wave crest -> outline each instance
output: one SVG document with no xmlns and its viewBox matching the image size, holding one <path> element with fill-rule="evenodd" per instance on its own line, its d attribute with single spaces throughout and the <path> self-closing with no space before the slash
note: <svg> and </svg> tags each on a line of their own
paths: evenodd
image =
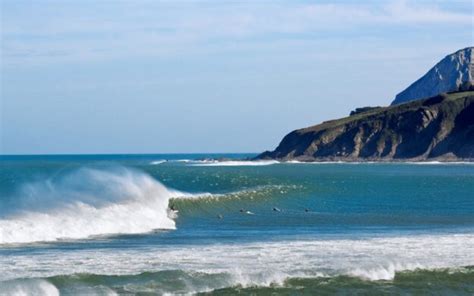
<svg viewBox="0 0 474 296">
<path fill-rule="evenodd" d="M 2 289 L 2 293 L 6 293 L 4 295 L 18 296 L 33 295 L 58 296 L 60 295 L 60 293 L 56 286 L 52 284 L 45 280 L 37 279 L 24 279 L 20 280 L 15 280 L 1 283 Z"/>
<path fill-rule="evenodd" d="M 173 195 L 166 187 L 147 174 L 134 170 L 120 167 L 118 168 L 98 169 L 84 168 L 73 171 L 52 179 L 48 179 L 24 185 L 16 195 L 9 207 L 5 209 L 0 217 L 0 244 L 11 243 L 25 243 L 41 241 L 55 241 L 61 239 L 76 239 L 99 235 L 148 232 L 154 229 L 175 229 L 175 222 L 167 216 L 168 201 Z"/>
</svg>

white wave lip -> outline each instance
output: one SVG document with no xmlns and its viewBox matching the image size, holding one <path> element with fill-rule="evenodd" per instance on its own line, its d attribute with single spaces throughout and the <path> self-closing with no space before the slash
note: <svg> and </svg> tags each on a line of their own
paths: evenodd
<svg viewBox="0 0 474 296">
<path fill-rule="evenodd" d="M 36 279 L 30 279 L 28 280 L 14 280 L 9 282 L 5 282 L 1 283 L 2 295 L 21 296 L 35 295 L 42 296 L 59 296 L 60 294 L 59 290 L 52 284 L 44 280 Z"/>
<path fill-rule="evenodd" d="M 202 161 L 195 163 L 191 164 L 194 166 L 264 166 L 276 164 L 280 163 L 279 161 L 273 160 L 260 160 L 256 161 L 244 160 L 239 161 L 237 160 L 222 161 L 214 160 L 210 160 L 208 161 Z"/>
<path fill-rule="evenodd" d="M 170 198 L 173 199 L 195 199 L 211 197 L 219 197 L 223 195 L 221 194 L 214 194 L 207 192 L 201 192 L 193 193 L 185 192 L 169 188 L 168 190 L 170 194 Z"/>
<path fill-rule="evenodd" d="M 407 164 L 424 165 L 474 165 L 474 162 L 462 161 L 455 161 L 457 162 L 451 161 L 444 161 L 446 162 L 438 161 L 421 161 L 419 162 L 407 162 Z"/>
<path fill-rule="evenodd" d="M 17 278 L 46 277 L 63 274 L 86 273 L 116 275 L 126 275 L 167 270 L 181 270 L 192 273 L 225 274 L 231 278 L 228 282 L 219 284 L 214 288 L 238 285 L 247 286 L 267 286 L 273 284 L 282 285 L 288 278 L 301 277 L 311 278 L 318 277 L 352 276 L 371 281 L 386 280 L 393 280 L 398 272 L 422 269 L 428 270 L 449 268 L 453 270 L 474 264 L 472 256 L 474 249 L 474 234 L 440 234 L 438 235 L 413 235 L 394 237 L 380 237 L 364 239 L 329 239 L 289 240 L 274 242 L 264 242 L 177 246 L 166 248 L 158 246 L 145 249 L 128 249 L 115 252 L 106 249 L 93 251 L 87 250 L 73 250 L 62 254 L 39 253 L 28 256 L 17 254 L 7 257 L 0 257 L 0 266 L 4 266 L 0 278 L 0 282 Z M 203 292 L 200 288 L 189 292 Z"/>
<path fill-rule="evenodd" d="M 144 173 L 124 168 L 105 169 L 91 169 L 83 168 L 71 173 L 56 180 L 46 180 L 25 185 L 20 191 L 15 209 L 0 219 L 0 244 L 25 243 L 44 241 L 54 241 L 62 239 L 80 239 L 98 235 L 143 233 L 158 229 L 175 229 L 175 222 L 167 216 L 168 201 L 174 194 L 160 183 Z"/>
</svg>

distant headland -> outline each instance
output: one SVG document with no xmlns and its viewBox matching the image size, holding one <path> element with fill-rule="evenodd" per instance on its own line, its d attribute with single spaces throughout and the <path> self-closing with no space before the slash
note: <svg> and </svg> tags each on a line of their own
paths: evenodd
<svg viewBox="0 0 474 296">
<path fill-rule="evenodd" d="M 468 47 L 445 57 L 422 77 L 396 96 L 390 107 L 370 107 L 358 108 L 347 117 L 296 130 L 286 135 L 274 151 L 267 151 L 257 156 L 256 159 L 274 159 L 284 161 L 294 160 L 305 161 L 424 161 L 428 160 L 449 161 L 474 161 L 474 58 L 473 47 Z"/>
</svg>

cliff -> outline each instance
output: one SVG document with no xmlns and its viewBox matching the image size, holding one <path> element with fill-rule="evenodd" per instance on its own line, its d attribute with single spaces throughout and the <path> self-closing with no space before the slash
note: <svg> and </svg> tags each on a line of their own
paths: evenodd
<svg viewBox="0 0 474 296">
<path fill-rule="evenodd" d="M 414 101 L 399 105 L 363 110 L 345 118 L 324 122 L 318 125 L 294 131 L 285 136 L 279 145 L 275 150 L 262 153 L 256 158 L 261 159 L 295 160 L 306 161 L 366 161 L 375 160 L 379 161 L 410 160 L 416 161 L 425 160 L 474 160 L 474 91 L 467 91 L 438 95 L 427 99 Z"/>
<path fill-rule="evenodd" d="M 468 47 L 447 56 L 439 62 L 423 76 L 397 95 L 395 99 L 391 104 L 394 105 L 414 100 L 431 97 L 441 93 L 443 93 L 466 90 L 473 90 L 474 80 L 474 47 Z"/>
</svg>

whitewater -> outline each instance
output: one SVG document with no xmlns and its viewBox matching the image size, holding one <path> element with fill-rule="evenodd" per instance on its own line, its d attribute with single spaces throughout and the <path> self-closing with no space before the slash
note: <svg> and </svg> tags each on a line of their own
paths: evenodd
<svg viewBox="0 0 474 296">
<path fill-rule="evenodd" d="M 175 223 L 167 214 L 168 202 L 175 192 L 171 192 L 164 186 L 149 176 L 130 169 L 118 168 L 103 170 L 82 168 L 58 179 L 51 179 L 25 184 L 13 199 L 15 204 L 3 210 L 6 218 L 0 219 L 0 244 L 13 243 L 23 243 L 39 241 L 52 241 L 62 239 L 76 239 L 99 235 L 127 233 L 141 233 L 151 231 L 155 229 L 175 229 Z"/>
<path fill-rule="evenodd" d="M 313 165 L 242 160 L 248 155 L 225 155 L 220 163 L 209 155 L 171 155 L 127 156 L 88 157 L 74 156 L 1 159 L 0 179 L 0 289 L 9 295 L 59 295 L 66 294 L 112 295 L 149 293 L 164 294 L 182 294 L 206 292 L 221 294 L 251 293 L 288 294 L 298 291 L 309 294 L 360 291 L 404 293 L 444 291 L 449 294 L 471 295 L 474 291 L 474 201 L 472 195 L 474 184 L 473 166 L 469 164 L 356 164 L 332 163 Z"/>
</svg>

